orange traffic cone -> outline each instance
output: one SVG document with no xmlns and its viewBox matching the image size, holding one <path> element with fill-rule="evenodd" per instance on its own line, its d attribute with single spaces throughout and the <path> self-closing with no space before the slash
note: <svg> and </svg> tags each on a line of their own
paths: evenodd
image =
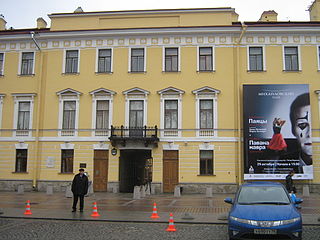
<svg viewBox="0 0 320 240">
<path fill-rule="evenodd" d="M 159 215 L 157 213 L 157 207 L 155 202 L 154 202 L 152 215 L 149 217 L 154 219 L 159 218 Z"/>
<path fill-rule="evenodd" d="M 91 215 L 92 217 L 96 217 L 100 216 L 100 215 L 97 210 L 97 205 L 95 201 L 93 204 L 93 210 Z"/>
<path fill-rule="evenodd" d="M 171 232 L 176 231 L 174 224 L 173 215 L 174 214 L 170 213 L 169 225 L 167 229 L 165 230 Z"/>
<path fill-rule="evenodd" d="M 27 200 L 26 207 L 24 214 L 27 215 L 31 215 L 32 214 L 30 206 L 30 200 Z"/>
</svg>

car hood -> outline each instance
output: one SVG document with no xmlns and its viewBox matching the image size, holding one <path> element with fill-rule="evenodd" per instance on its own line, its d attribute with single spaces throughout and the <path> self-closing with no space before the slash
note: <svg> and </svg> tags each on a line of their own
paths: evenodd
<svg viewBox="0 0 320 240">
<path fill-rule="evenodd" d="M 259 205 L 235 205 L 230 213 L 230 215 L 238 218 L 255 220 L 259 221 L 274 220 L 283 220 L 290 219 L 298 217 L 300 217 L 300 213 L 297 211 L 293 205 L 270 205 L 263 204 Z"/>
</svg>

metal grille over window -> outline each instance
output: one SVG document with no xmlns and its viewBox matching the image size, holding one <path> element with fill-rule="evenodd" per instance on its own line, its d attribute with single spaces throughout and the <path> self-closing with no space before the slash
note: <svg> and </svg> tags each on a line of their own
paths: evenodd
<svg viewBox="0 0 320 240">
<path fill-rule="evenodd" d="M 110 73 L 111 71 L 111 49 L 101 49 L 99 50 L 98 61 L 98 73 Z"/>
<path fill-rule="evenodd" d="M 144 49 L 131 49 L 131 72 L 144 72 Z"/>
<path fill-rule="evenodd" d="M 285 54 L 285 70 L 288 71 L 297 71 L 299 70 L 298 55 L 298 48 L 296 47 L 286 47 L 284 48 Z"/>
<path fill-rule="evenodd" d="M 29 75 L 33 74 L 33 67 L 34 57 L 34 53 L 32 52 L 24 52 L 26 53 L 22 53 L 21 71 L 21 75 Z"/>
<path fill-rule="evenodd" d="M 200 150 L 200 175 L 213 175 L 213 151 L 211 150 Z"/>
<path fill-rule="evenodd" d="M 199 71 L 211 71 L 213 70 L 212 57 L 212 48 L 210 47 L 200 47 L 199 50 Z"/>
<path fill-rule="evenodd" d="M 73 136 L 75 133 L 75 123 L 76 105 L 76 101 L 64 101 L 63 108 L 63 112 L 62 133 L 61 131 L 62 136 Z"/>
<path fill-rule="evenodd" d="M 16 157 L 15 172 L 27 172 L 27 156 L 28 150 L 26 149 L 17 149 L 16 152 Z"/>
<path fill-rule="evenodd" d="M 99 100 L 97 101 L 96 110 L 96 128 L 95 135 L 98 136 L 106 136 L 108 135 L 109 121 L 109 101 L 107 100 Z"/>
<path fill-rule="evenodd" d="M 165 100 L 165 105 L 164 128 L 165 128 L 164 132 L 164 136 L 178 136 L 178 100 Z"/>
<path fill-rule="evenodd" d="M 4 67 L 3 64 L 4 66 L 4 53 L 0 53 L 0 76 L 3 75 L 3 71 Z"/>
<path fill-rule="evenodd" d="M 65 73 L 78 73 L 78 50 L 70 50 L 66 51 L 66 58 Z"/>
<path fill-rule="evenodd" d="M 213 123 L 213 100 L 200 100 L 200 136 L 214 136 Z"/>
<path fill-rule="evenodd" d="M 166 48 L 165 51 L 165 71 L 168 72 L 177 72 L 178 70 L 178 48 Z"/>
<path fill-rule="evenodd" d="M 69 149 L 67 150 L 62 150 L 61 155 L 61 173 L 72 173 L 73 171 L 73 167 L 74 151 L 73 149 Z"/>
<path fill-rule="evenodd" d="M 263 54 L 262 47 L 250 47 L 249 50 L 249 70 L 252 71 L 263 71 Z"/>
<path fill-rule="evenodd" d="M 30 125 L 29 127 L 30 121 L 30 102 L 19 102 L 18 113 L 17 129 L 16 136 L 27 136 L 29 135 L 29 131 Z"/>
</svg>

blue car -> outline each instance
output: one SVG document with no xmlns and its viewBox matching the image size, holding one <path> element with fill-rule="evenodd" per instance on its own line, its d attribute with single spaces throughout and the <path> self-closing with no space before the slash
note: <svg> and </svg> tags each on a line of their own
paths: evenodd
<svg viewBox="0 0 320 240">
<path fill-rule="evenodd" d="M 229 239 L 235 239 L 260 238 L 271 237 L 277 239 L 285 238 L 296 239 L 302 239 L 302 221 L 301 214 L 294 205 L 302 203 L 302 199 L 296 198 L 294 203 L 284 186 L 280 183 L 274 182 L 253 182 L 242 184 L 236 194 L 235 199 L 227 198 L 223 201 L 232 204 L 228 217 L 228 229 Z"/>
</svg>

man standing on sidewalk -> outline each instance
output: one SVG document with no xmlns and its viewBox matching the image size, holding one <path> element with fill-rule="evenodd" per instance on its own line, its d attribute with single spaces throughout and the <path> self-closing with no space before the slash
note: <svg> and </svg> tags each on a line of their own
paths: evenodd
<svg viewBox="0 0 320 240">
<path fill-rule="evenodd" d="M 73 193 L 73 201 L 72 212 L 75 212 L 79 197 L 80 199 L 80 212 L 83 212 L 84 204 L 84 197 L 87 193 L 88 189 L 88 178 L 84 173 L 84 169 L 80 168 L 82 169 L 79 169 L 79 173 L 75 175 L 75 176 L 72 183 L 72 187 L 71 189 Z"/>
</svg>

